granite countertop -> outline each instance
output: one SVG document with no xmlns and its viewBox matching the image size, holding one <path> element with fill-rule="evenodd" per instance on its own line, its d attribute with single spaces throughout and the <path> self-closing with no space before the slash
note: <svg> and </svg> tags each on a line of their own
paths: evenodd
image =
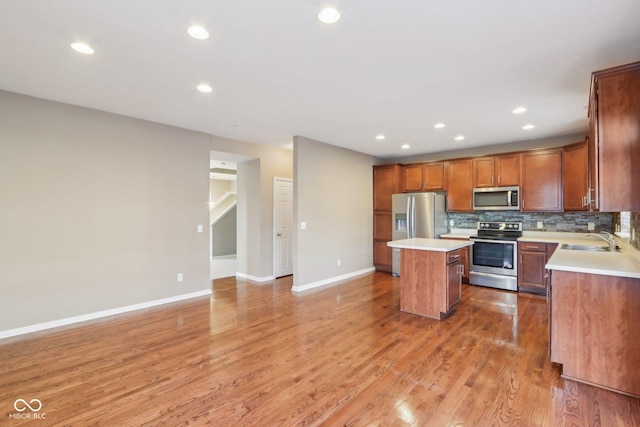
<svg viewBox="0 0 640 427">
<path fill-rule="evenodd" d="M 406 239 L 387 242 L 387 246 L 400 249 L 410 249 L 430 251 L 448 252 L 465 247 L 474 245 L 472 241 L 458 240 L 430 239 L 425 238 L 414 238 L 410 239 Z"/>
</svg>

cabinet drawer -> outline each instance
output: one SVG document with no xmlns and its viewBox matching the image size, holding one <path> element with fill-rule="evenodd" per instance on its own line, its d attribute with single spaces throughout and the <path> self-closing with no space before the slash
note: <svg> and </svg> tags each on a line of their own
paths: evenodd
<svg viewBox="0 0 640 427">
<path fill-rule="evenodd" d="M 518 247 L 519 251 L 540 252 L 546 252 L 546 243 L 532 242 L 521 242 Z"/>
<path fill-rule="evenodd" d="M 458 249 L 447 253 L 447 264 L 449 264 L 455 262 L 460 261 L 462 257 L 462 253 L 461 249 Z"/>
</svg>

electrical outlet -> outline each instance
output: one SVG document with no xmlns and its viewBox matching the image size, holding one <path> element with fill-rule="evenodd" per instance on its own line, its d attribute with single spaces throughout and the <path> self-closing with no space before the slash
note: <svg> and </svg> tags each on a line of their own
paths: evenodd
<svg viewBox="0 0 640 427">
<path fill-rule="evenodd" d="M 197 227 L 197 231 L 198 233 L 202 233 L 203 231 L 203 226 L 202 224 L 198 224 Z"/>
<path fill-rule="evenodd" d="M 541 221 L 537 221 L 537 227 L 538 229 L 542 229 L 543 227 L 543 222 Z"/>
<path fill-rule="evenodd" d="M 300 224 L 300 229 L 306 229 L 307 227 L 307 223 L 305 221 L 301 221 Z"/>
<path fill-rule="evenodd" d="M 182 273 L 178 273 L 177 276 L 177 280 L 178 282 L 182 282 L 183 280 L 183 275 Z"/>
<path fill-rule="evenodd" d="M 341 261 L 339 258 L 337 261 L 337 266 L 340 266 L 341 265 Z"/>
<path fill-rule="evenodd" d="M 453 227 L 454 225 L 454 220 L 452 219 L 450 220 L 449 221 L 449 226 Z"/>
<path fill-rule="evenodd" d="M 595 224 L 591 222 L 589 222 L 588 225 L 588 230 L 592 231 L 595 230 Z"/>
</svg>

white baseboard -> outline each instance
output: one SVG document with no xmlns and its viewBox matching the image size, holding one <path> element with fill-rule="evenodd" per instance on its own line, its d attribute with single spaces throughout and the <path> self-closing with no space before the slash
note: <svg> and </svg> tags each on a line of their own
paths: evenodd
<svg viewBox="0 0 640 427">
<path fill-rule="evenodd" d="M 268 282 L 275 280 L 275 276 L 258 277 L 238 272 L 236 272 L 236 277 L 239 278 L 249 280 L 255 282 L 261 283 Z"/>
<path fill-rule="evenodd" d="M 212 294 L 212 289 L 205 290 L 176 296 L 142 303 L 77 316 L 32 325 L 24 327 L 0 331 L 0 339 L 16 336 L 58 327 L 87 321 L 110 316 L 157 306 Z"/>
<path fill-rule="evenodd" d="M 319 281 L 303 285 L 295 285 L 291 288 L 293 292 L 300 292 L 333 283 L 375 271 L 375 267 L 371 267 L 369 268 L 342 275 Z"/>
</svg>

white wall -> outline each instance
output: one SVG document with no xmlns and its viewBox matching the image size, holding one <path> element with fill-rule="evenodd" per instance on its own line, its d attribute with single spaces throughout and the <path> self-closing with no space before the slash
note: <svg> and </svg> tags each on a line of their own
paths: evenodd
<svg viewBox="0 0 640 427">
<path fill-rule="evenodd" d="M 210 185 L 209 166 L 211 151 L 231 153 L 253 158 L 253 169 L 245 182 L 255 199 L 244 204 L 246 223 L 238 227 L 245 237 L 245 261 L 240 272 L 259 278 L 273 276 L 273 176 L 293 177 L 293 159 L 291 151 L 258 145 L 51 101 L 0 91 L 0 335 L 6 331 L 176 297 L 210 291 L 208 209 Z M 184 274 L 184 282 L 177 283 L 176 273 Z M 196 233 L 198 224 L 203 224 L 203 233 Z"/>
<path fill-rule="evenodd" d="M 294 245 L 294 290 L 302 290 L 324 284 L 349 275 L 358 274 L 372 269 L 372 220 L 372 165 L 379 163 L 373 157 L 298 136 L 294 140 L 294 219 L 296 226 Z M 301 230 L 299 224 L 306 221 L 307 229 Z M 336 265 L 339 258 L 342 265 Z"/>
<path fill-rule="evenodd" d="M 0 91 L 0 331 L 202 291 L 210 290 L 208 248 L 209 153 L 211 137 L 205 134 L 97 111 Z M 184 282 L 178 283 L 176 279 L 177 272 L 184 274 Z M 203 225 L 203 233 L 196 233 L 198 223 Z"/>
<path fill-rule="evenodd" d="M 237 182 L 238 204 L 238 273 L 242 276 L 261 282 L 271 280 L 274 276 L 273 253 L 273 181 L 274 177 L 293 178 L 293 155 L 291 151 L 277 148 L 228 139 L 212 135 L 211 140 L 211 151 L 237 154 L 253 160 L 238 163 L 238 178 Z M 241 201 L 244 196 L 246 204 Z M 251 196 L 251 200 L 246 199 Z"/>
</svg>

